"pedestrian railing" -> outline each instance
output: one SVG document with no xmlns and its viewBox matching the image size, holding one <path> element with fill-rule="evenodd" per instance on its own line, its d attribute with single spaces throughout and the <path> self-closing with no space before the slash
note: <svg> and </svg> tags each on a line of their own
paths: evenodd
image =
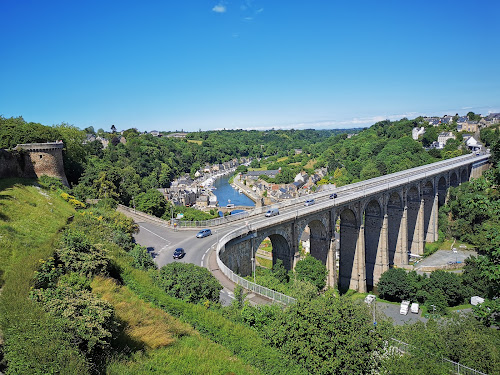
<svg viewBox="0 0 500 375">
<path fill-rule="evenodd" d="M 441 361 L 445 363 L 451 372 L 455 374 L 472 375 L 487 375 L 487 374 L 477 370 L 471 368 L 446 358 L 441 358 Z M 406 353 L 410 353 L 414 346 L 411 345 L 397 339 L 391 337 L 391 341 L 390 348 L 395 349 L 402 354 Z"/>
<path fill-rule="evenodd" d="M 247 280 L 235 273 L 224 264 L 220 258 L 220 252 L 227 242 L 234 238 L 235 238 L 244 233 L 246 233 L 247 229 L 242 228 L 225 235 L 216 245 L 216 256 L 218 266 L 221 272 L 233 282 L 240 285 L 244 288 L 248 290 L 277 302 L 288 305 L 296 302 L 296 299 L 281 293 Z"/>
</svg>

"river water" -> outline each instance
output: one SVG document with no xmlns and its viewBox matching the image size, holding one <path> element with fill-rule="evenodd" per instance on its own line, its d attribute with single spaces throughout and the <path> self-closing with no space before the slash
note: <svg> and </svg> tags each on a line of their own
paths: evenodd
<svg viewBox="0 0 500 375">
<path fill-rule="evenodd" d="M 219 204 L 221 207 L 225 206 L 229 203 L 233 204 L 236 206 L 255 206 L 255 203 L 243 193 L 240 193 L 230 185 L 228 181 L 230 176 L 224 176 L 215 180 L 213 187 L 217 188 L 213 192 L 217 197 Z"/>
</svg>

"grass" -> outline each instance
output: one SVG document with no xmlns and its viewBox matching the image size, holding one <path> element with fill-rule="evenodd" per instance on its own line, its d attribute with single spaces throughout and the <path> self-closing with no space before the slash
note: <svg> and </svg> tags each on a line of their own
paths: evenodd
<svg viewBox="0 0 500 375">
<path fill-rule="evenodd" d="M 64 373 L 83 374 L 87 372 L 86 362 L 68 336 L 53 318 L 43 311 L 42 307 L 34 303 L 28 298 L 34 273 L 38 268 L 40 259 L 45 259 L 53 254 L 60 230 L 65 226 L 67 221 L 75 212 L 71 205 L 65 202 L 56 192 L 43 190 L 32 185 L 33 181 L 17 179 L 1 179 L 0 184 L 0 284 L 3 288 L 0 298 L 0 326 L 4 333 L 5 349 L 5 358 L 8 364 L 10 373 Z"/>
<path fill-rule="evenodd" d="M 189 140 L 191 139 L 187 140 L 189 143 L 197 143 L 195 144 L 201 145 L 202 143 L 202 141 L 200 140 Z"/>
<path fill-rule="evenodd" d="M 182 339 L 175 345 L 152 351 L 141 351 L 134 353 L 130 359 L 126 360 L 115 360 L 107 367 L 107 375 L 123 375 L 150 374 L 154 373 L 163 374 L 259 374 L 249 366 L 243 365 L 240 360 L 235 357 L 227 350 L 214 343 L 196 336 L 190 336 Z"/>
<path fill-rule="evenodd" d="M 306 165 L 305 164 L 304 169 L 313 169 L 315 164 L 318 161 L 315 159 L 310 159 Z"/>
<path fill-rule="evenodd" d="M 0 280 L 0 286 L 7 276 L 12 264 L 18 259 L 25 258 L 25 267 L 32 271 L 36 271 L 38 259 L 50 256 L 53 251 L 52 245 L 57 233 L 66 223 L 68 218 L 74 215 L 75 211 L 70 205 L 65 203 L 56 193 L 43 190 L 32 185 L 33 181 L 17 179 L 1 179 L 0 184 L 0 275 L 4 275 Z"/>
<path fill-rule="evenodd" d="M 269 269 L 272 269 L 272 260 L 270 259 L 268 259 L 257 256 L 256 258 L 257 260 L 258 266 Z"/>
<path fill-rule="evenodd" d="M 192 335 L 196 332 L 188 325 L 183 323 L 139 298 L 126 287 L 119 286 L 113 278 L 95 277 L 91 284 L 93 292 L 97 294 L 100 298 L 108 302 L 114 307 L 116 315 L 124 325 L 124 333 L 135 341 L 142 344 L 147 348 L 158 348 L 167 346 L 173 343 L 180 337 L 187 335 Z"/>
<path fill-rule="evenodd" d="M 203 337 L 188 324 L 183 322 L 149 303 L 142 300 L 127 287 L 118 285 L 113 278 L 95 277 L 91 285 L 93 292 L 109 303 L 114 307 L 116 315 L 121 323 L 123 331 L 119 338 L 123 342 L 116 346 L 123 348 L 133 349 L 134 353 L 129 358 L 114 358 L 107 368 L 107 374 L 149 374 L 153 372 L 175 374 L 224 374 L 228 373 L 249 374 L 256 374 L 255 370 L 250 366 L 243 364 L 241 360 L 235 357 L 225 348 Z"/>
</svg>

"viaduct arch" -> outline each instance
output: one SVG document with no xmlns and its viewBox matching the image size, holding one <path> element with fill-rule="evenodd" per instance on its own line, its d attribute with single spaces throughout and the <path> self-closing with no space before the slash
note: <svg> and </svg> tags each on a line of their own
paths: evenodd
<svg viewBox="0 0 500 375">
<path fill-rule="evenodd" d="M 446 200 L 446 194 L 449 186 L 456 186 L 472 177 L 477 177 L 480 173 L 475 169 L 474 160 L 469 163 L 464 163 L 406 179 L 393 184 L 378 183 L 384 178 L 373 179 L 362 182 L 370 186 L 371 180 L 378 180 L 368 192 L 363 188 L 363 194 L 355 194 L 352 198 L 339 196 L 334 202 L 327 199 L 311 207 L 299 215 L 299 210 L 289 215 L 281 215 L 252 224 L 251 229 L 233 237 L 219 249 L 220 260 L 234 272 L 246 276 L 252 274 L 252 260 L 259 245 L 267 237 L 271 240 L 273 251 L 273 265 L 280 258 L 287 270 L 293 269 L 298 256 L 299 240 L 306 227 L 310 227 L 310 254 L 327 266 L 328 272 L 327 284 L 331 286 L 336 285 L 342 290 L 351 289 L 364 292 L 376 285 L 382 273 L 394 266 L 404 266 L 408 264 L 409 254 L 423 255 L 425 242 L 435 242 L 438 238 L 438 209 Z M 486 169 L 486 164 L 481 160 L 475 167 Z M 340 244 L 340 250 L 337 254 L 336 230 Z"/>
</svg>

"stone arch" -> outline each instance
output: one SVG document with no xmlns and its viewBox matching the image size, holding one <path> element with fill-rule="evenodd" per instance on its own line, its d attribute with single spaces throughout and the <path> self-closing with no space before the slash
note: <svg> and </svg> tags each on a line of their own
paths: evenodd
<svg viewBox="0 0 500 375">
<path fill-rule="evenodd" d="M 328 252 L 330 243 L 330 237 L 329 232 L 327 228 L 322 221 L 318 220 L 312 220 L 305 225 L 309 227 L 310 231 L 310 254 L 314 257 L 319 260 L 326 265 Z M 301 232 L 301 233 L 305 230 L 305 226 Z"/>
<path fill-rule="evenodd" d="M 288 242 L 285 237 L 280 234 L 272 234 L 268 236 L 271 241 L 272 247 L 272 259 L 273 267 L 279 258 L 282 261 L 285 268 L 288 272 L 292 269 L 293 261 L 293 254 L 291 254 L 291 248 Z M 255 247 L 258 248 L 260 244 L 264 239 L 264 237 L 261 242 Z"/>
<path fill-rule="evenodd" d="M 353 277 L 353 269 L 356 251 L 357 239 L 358 241 L 359 228 L 358 221 L 355 214 L 352 210 L 345 208 L 340 214 L 340 248 L 339 271 L 339 289 L 346 290 L 351 287 L 351 281 Z M 358 275 L 354 275 L 355 278 Z"/>
<path fill-rule="evenodd" d="M 415 232 L 418 226 L 417 221 L 421 203 L 420 194 L 417 187 L 413 186 L 408 189 L 407 195 L 407 215 L 408 237 L 407 235 L 408 241 L 407 248 L 413 253 L 418 254 L 418 233 Z"/>
<path fill-rule="evenodd" d="M 456 172 L 455 171 L 451 171 L 450 174 L 450 186 L 455 187 L 459 186 L 459 180 Z"/>
<path fill-rule="evenodd" d="M 446 201 L 447 188 L 447 184 L 446 179 L 444 176 L 440 176 L 437 184 L 438 198 L 438 203 L 440 207 L 444 205 Z"/>
<path fill-rule="evenodd" d="M 405 264 L 402 254 L 406 255 L 406 233 L 407 228 L 404 224 L 403 220 L 404 210 L 404 204 L 402 194 L 399 192 L 391 192 L 388 198 L 387 210 L 388 218 L 388 260 L 389 266 L 394 265 L 400 265 Z"/>
<path fill-rule="evenodd" d="M 467 169 L 465 168 L 464 167 L 461 171 L 460 176 L 460 182 L 463 183 L 468 181 L 469 179 L 469 173 Z"/>
<path fill-rule="evenodd" d="M 364 225 L 365 247 L 366 282 L 368 287 L 373 287 L 378 280 L 375 280 L 375 268 L 381 245 L 380 241 L 383 223 L 383 211 L 380 204 L 377 200 L 371 200 L 366 206 L 364 213 Z"/>
</svg>

